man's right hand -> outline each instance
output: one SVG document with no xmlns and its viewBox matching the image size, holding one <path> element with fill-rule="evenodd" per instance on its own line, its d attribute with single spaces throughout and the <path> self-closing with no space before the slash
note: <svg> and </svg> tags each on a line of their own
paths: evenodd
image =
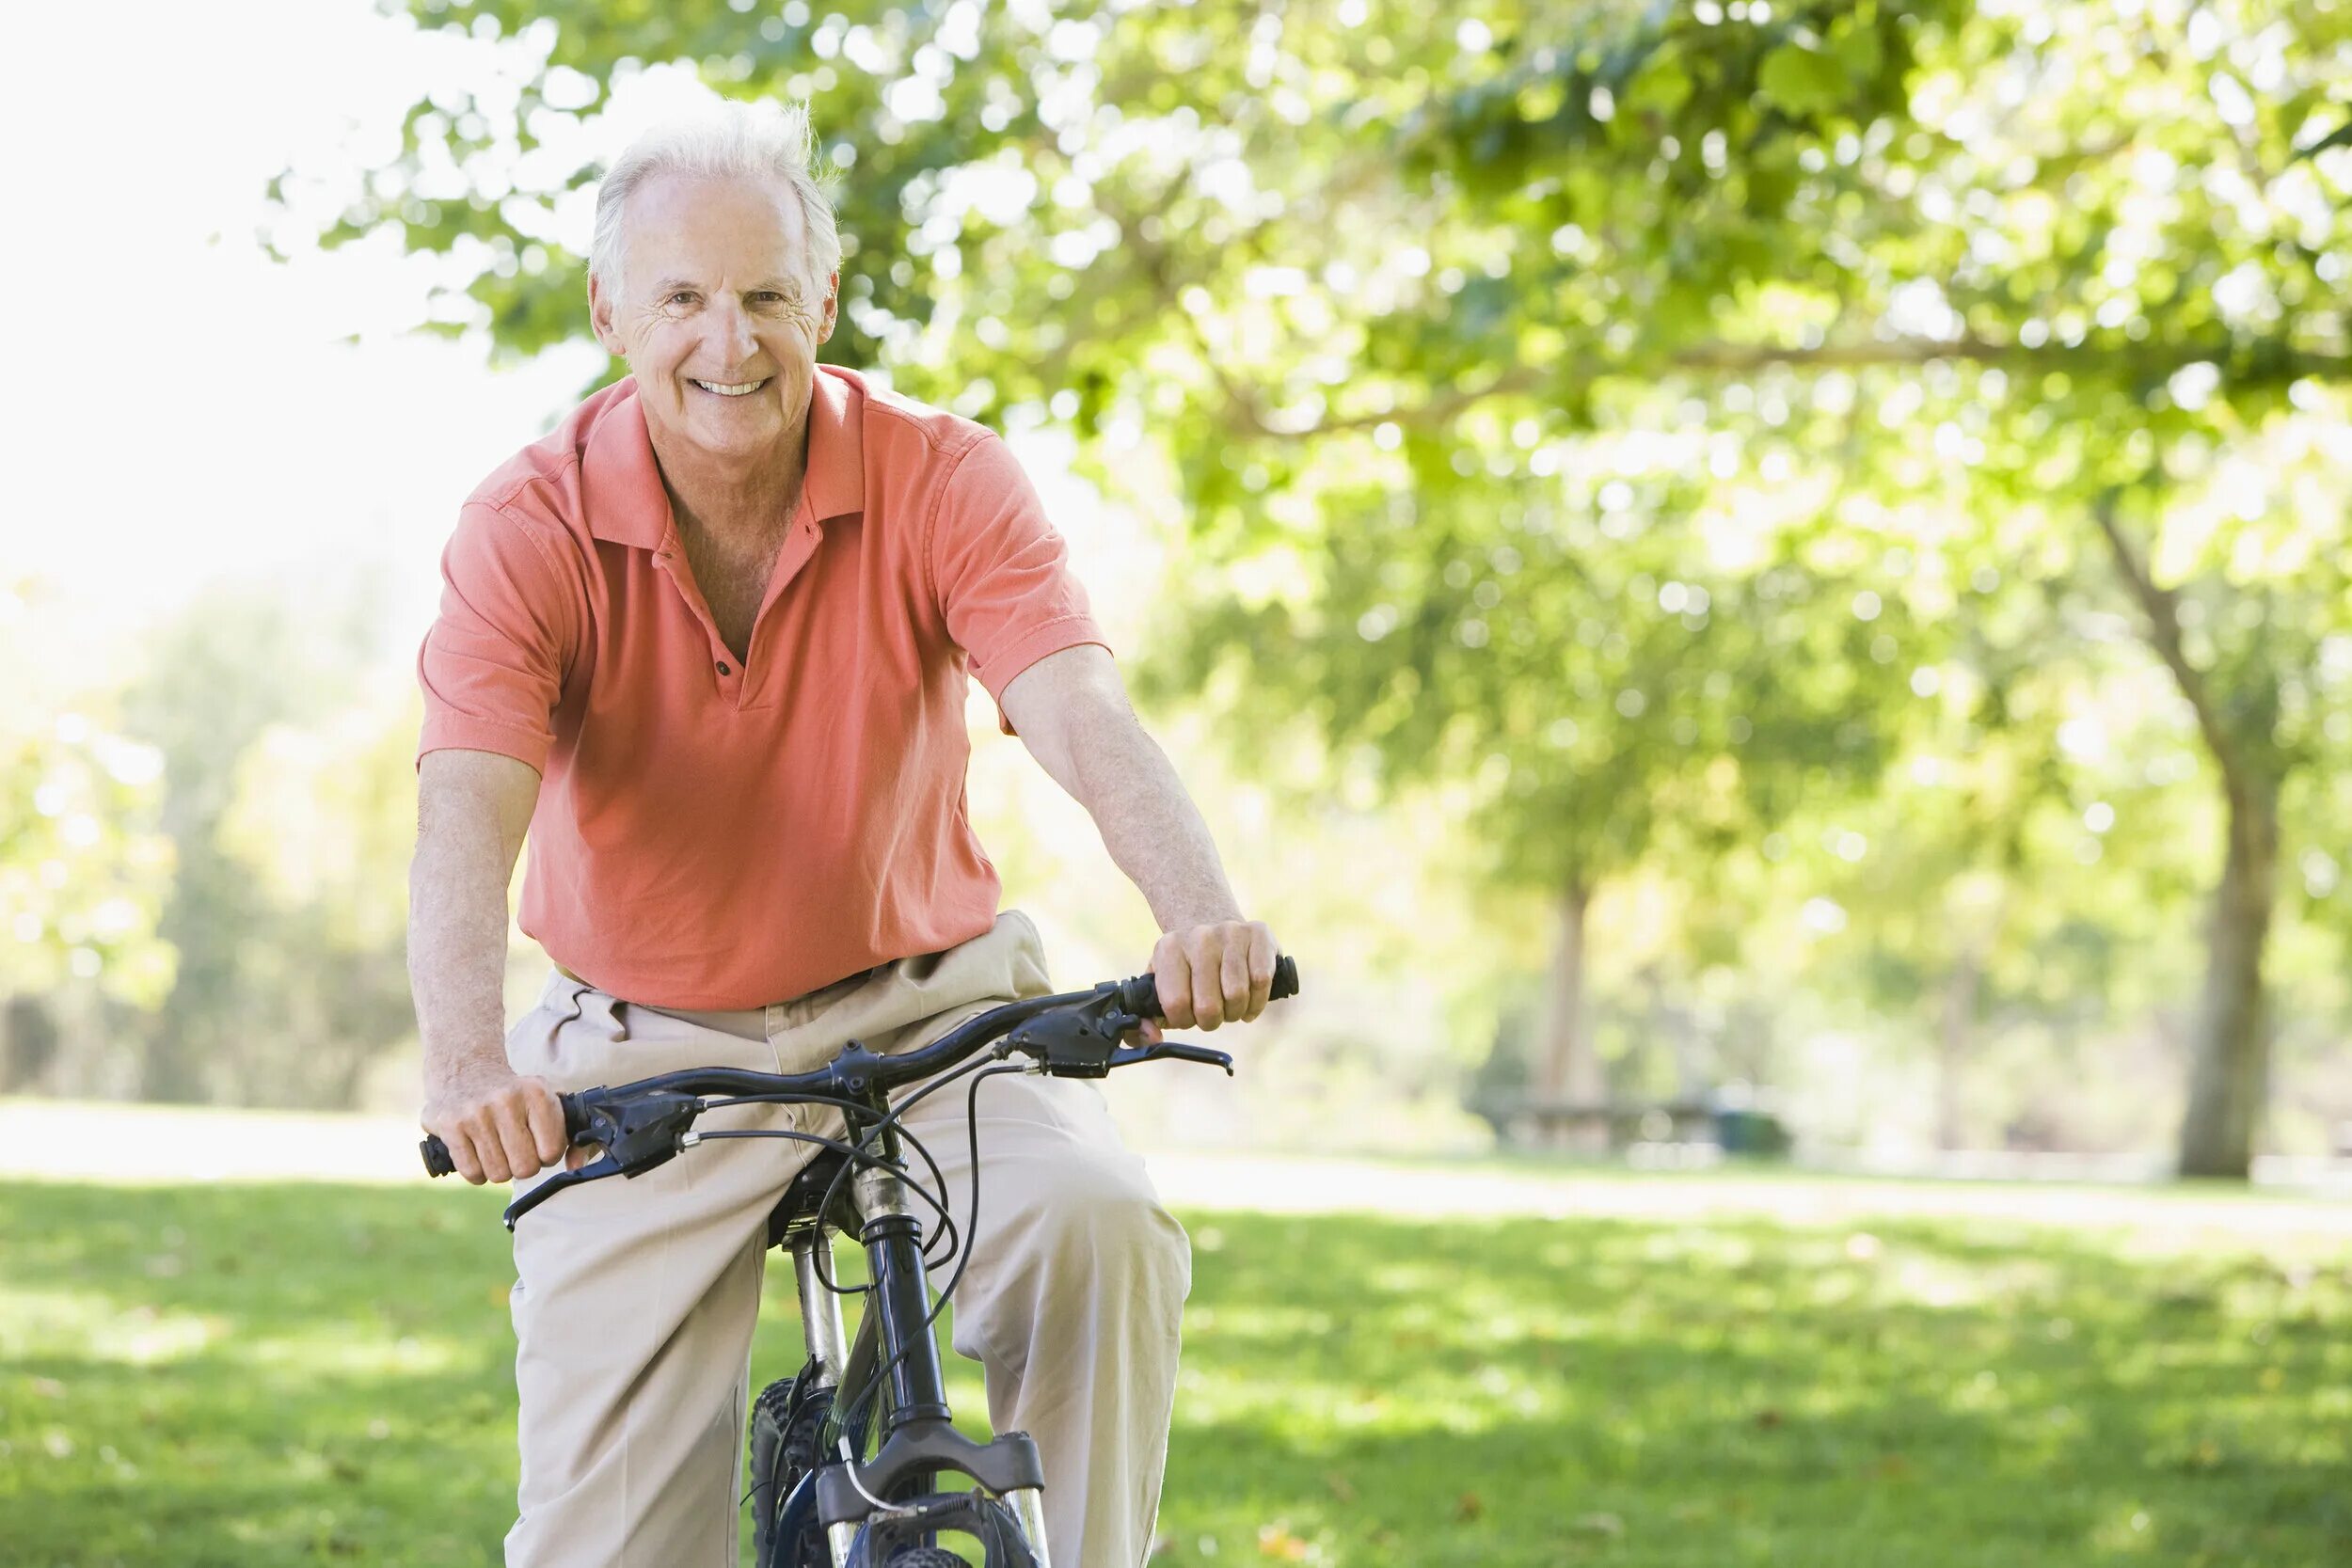
<svg viewBox="0 0 2352 1568">
<path fill-rule="evenodd" d="M 595 1156 L 593 1148 L 571 1149 L 568 1159 L 564 1117 L 555 1091 L 540 1077 L 517 1075 L 502 1064 L 483 1064 L 441 1084 L 426 1101 L 420 1118 L 421 1126 L 443 1140 L 457 1173 L 471 1184 L 520 1180 L 561 1162 L 573 1169 Z"/>
</svg>

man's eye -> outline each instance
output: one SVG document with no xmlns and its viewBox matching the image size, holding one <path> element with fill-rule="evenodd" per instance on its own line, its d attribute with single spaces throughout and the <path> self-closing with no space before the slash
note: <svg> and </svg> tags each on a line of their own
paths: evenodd
<svg viewBox="0 0 2352 1568">
<path fill-rule="evenodd" d="M 675 303 L 679 301 L 691 299 L 693 295 L 689 292 L 677 292 L 667 297 L 664 303 Z"/>
</svg>

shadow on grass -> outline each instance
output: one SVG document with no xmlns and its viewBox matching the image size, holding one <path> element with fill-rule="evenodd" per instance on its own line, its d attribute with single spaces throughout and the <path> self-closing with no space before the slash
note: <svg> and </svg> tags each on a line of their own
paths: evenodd
<svg viewBox="0 0 2352 1568">
<path fill-rule="evenodd" d="M 1747 1222 L 1512 1221 L 1470 1225 L 1221 1213 L 1186 1216 L 1197 1252 L 1158 1562 L 1547 1565 L 1568 1563 L 2294 1563 L 2352 1560 L 2352 1269 L 2280 1265 L 2251 1251 L 2158 1264 L 2126 1259 L 2098 1237 L 1977 1222 L 1889 1222 L 1864 1234 Z M 162 1190 L 0 1184 L 0 1566 L 493 1562 L 512 1511 L 514 1470 L 508 1248 L 495 1192 L 277 1185 Z M 754 1361 L 763 1378 L 798 1362 L 788 1281 L 772 1275 Z M 952 1390 L 965 1418 L 977 1414 L 977 1376 L 959 1370 Z"/>
</svg>

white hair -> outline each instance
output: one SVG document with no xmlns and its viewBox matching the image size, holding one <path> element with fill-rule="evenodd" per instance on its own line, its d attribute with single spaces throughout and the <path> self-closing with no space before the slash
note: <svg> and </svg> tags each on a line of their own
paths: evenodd
<svg viewBox="0 0 2352 1568">
<path fill-rule="evenodd" d="M 838 269 L 841 250 L 834 209 L 821 185 L 826 177 L 818 163 L 817 143 L 806 103 L 723 100 L 708 109 L 658 125 L 633 140 L 606 173 L 598 192 L 589 265 L 591 274 L 609 293 L 618 296 L 622 286 L 625 215 L 631 197 L 642 185 L 660 176 L 769 178 L 784 181 L 797 196 L 803 217 L 814 297 L 821 300 L 828 277 Z"/>
</svg>

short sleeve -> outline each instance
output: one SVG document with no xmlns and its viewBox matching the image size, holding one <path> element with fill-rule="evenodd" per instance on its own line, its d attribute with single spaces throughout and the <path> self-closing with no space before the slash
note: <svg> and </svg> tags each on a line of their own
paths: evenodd
<svg viewBox="0 0 2352 1568">
<path fill-rule="evenodd" d="M 426 708 L 417 756 L 446 749 L 480 750 L 508 755 L 542 771 L 553 740 L 552 717 L 580 643 L 580 610 L 575 588 L 552 559 L 553 545 L 533 533 L 529 525 L 486 503 L 469 502 L 442 556 L 443 590 L 440 610 L 419 652 L 419 678 Z"/>
<path fill-rule="evenodd" d="M 1000 705 L 1004 688 L 1027 667 L 1054 652 L 1085 643 L 1108 644 L 1091 614 L 1084 589 L 1069 567 L 1065 543 L 1047 518 L 1041 499 L 1008 446 L 992 432 L 964 452 L 944 486 L 929 540 L 932 578 L 949 637 L 968 657 L 974 676 L 998 700 L 1000 722 L 1007 734 L 1014 733 Z"/>
</svg>

